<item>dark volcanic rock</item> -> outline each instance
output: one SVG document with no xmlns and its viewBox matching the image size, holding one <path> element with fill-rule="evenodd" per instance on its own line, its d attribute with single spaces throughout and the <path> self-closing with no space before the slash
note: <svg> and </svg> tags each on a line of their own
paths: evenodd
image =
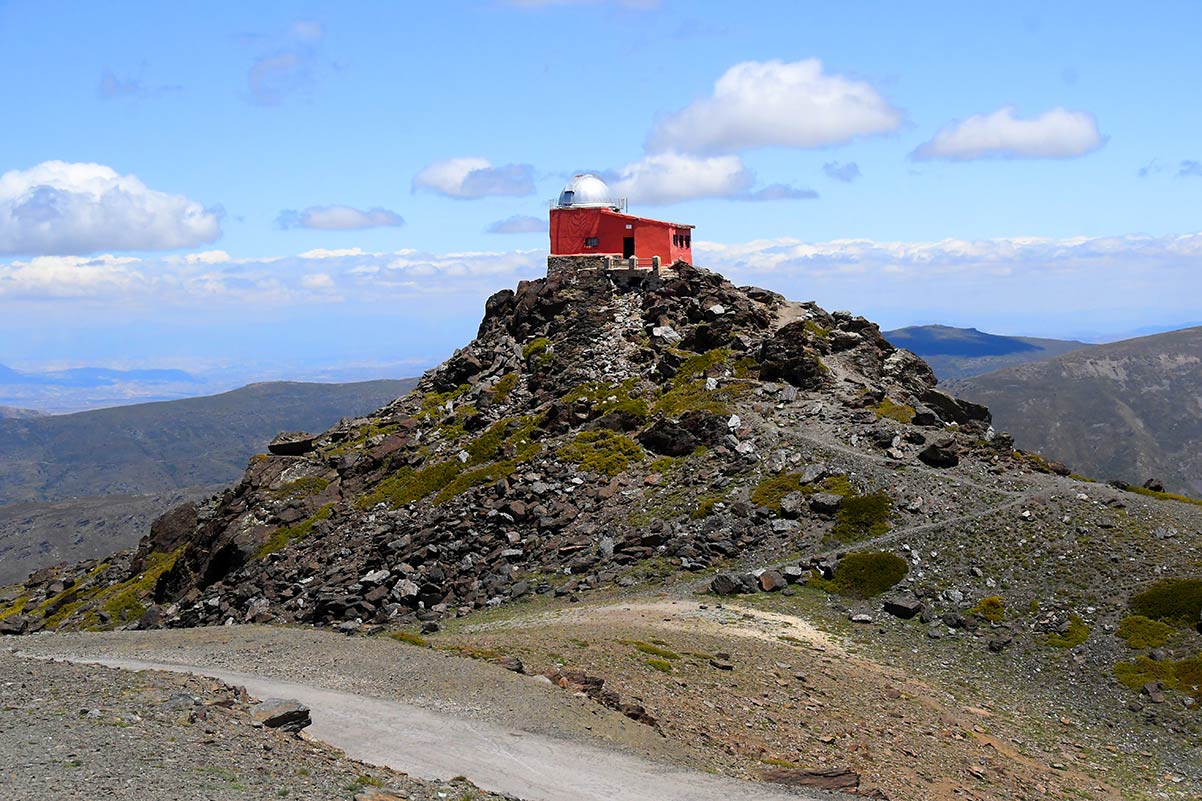
<svg viewBox="0 0 1202 801">
<path fill-rule="evenodd" d="M 947 468 L 956 466 L 959 462 L 959 449 L 954 437 L 950 435 L 944 435 L 930 444 L 918 454 L 918 458 L 926 464 L 938 468 Z"/>
<path fill-rule="evenodd" d="M 306 432 L 289 432 L 277 435 L 268 445 L 268 449 L 271 454 L 283 456 L 300 456 L 312 451 L 314 437 Z"/>
</svg>

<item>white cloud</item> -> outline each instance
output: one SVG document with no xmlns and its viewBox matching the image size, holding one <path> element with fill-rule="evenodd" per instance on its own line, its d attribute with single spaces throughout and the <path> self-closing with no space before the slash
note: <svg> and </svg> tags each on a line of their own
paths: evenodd
<svg viewBox="0 0 1202 801">
<path fill-rule="evenodd" d="M 225 251 L 221 250 L 212 250 L 189 254 L 184 257 L 185 262 L 191 264 L 214 264 L 225 263 L 231 261 L 229 254 Z"/>
<path fill-rule="evenodd" d="M 300 281 L 303 288 L 310 289 L 325 289 L 334 287 L 335 283 L 332 277 L 325 273 L 305 274 Z"/>
<path fill-rule="evenodd" d="M 911 155 L 917 160 L 940 159 L 960 161 L 987 158 L 1069 158 L 1083 155 L 1099 148 L 1104 142 L 1093 114 L 1081 111 L 1071 111 L 1057 107 L 1029 120 L 1016 117 L 1014 108 L 1008 106 L 987 114 L 978 114 L 946 126 L 927 142 L 919 146 Z"/>
<path fill-rule="evenodd" d="M 860 168 L 856 162 L 841 163 L 836 161 L 823 163 L 823 172 L 830 178 L 846 183 L 854 182 L 861 174 Z"/>
<path fill-rule="evenodd" d="M 488 159 L 477 157 L 459 157 L 433 163 L 425 167 L 413 180 L 413 190 L 424 189 L 453 198 L 468 199 L 489 196 L 521 196 L 533 194 L 535 190 L 533 166 L 528 164 L 511 164 L 494 167 Z"/>
<path fill-rule="evenodd" d="M 694 240 L 693 249 L 698 265 L 720 271 L 739 283 L 753 283 L 783 292 L 790 298 L 813 298 L 828 309 L 849 308 L 889 327 L 913 323 L 938 322 L 959 325 L 991 326 L 1003 333 L 1057 333 L 1128 330 L 1154 321 L 1197 319 L 1195 299 L 1202 294 L 1202 273 L 1195 268 L 1202 256 L 1202 233 L 1157 237 L 1139 235 L 1061 238 L 1021 237 L 980 240 L 946 240 L 930 242 L 897 242 L 851 239 L 813 243 L 787 238 L 725 244 Z"/>
<path fill-rule="evenodd" d="M 330 259 L 372 255 L 367 253 L 360 248 L 354 247 L 355 248 L 331 249 L 317 248 L 298 254 L 298 258 L 305 259 Z"/>
<path fill-rule="evenodd" d="M 493 222 L 486 229 L 488 233 L 505 234 L 539 233 L 548 231 L 548 220 L 544 217 L 536 217 L 525 215 L 515 215 L 504 219 Z"/>
<path fill-rule="evenodd" d="M 674 150 L 708 155 L 737 152 L 743 149 L 774 146 L 802 148 L 813 148 L 845 142 L 860 136 L 890 132 L 900 128 L 903 113 L 889 104 L 869 83 L 825 72 L 818 58 L 792 62 L 742 62 L 731 67 L 715 84 L 712 96 L 693 103 L 677 113 L 666 116 L 656 124 L 648 139 L 649 151 Z"/>
<path fill-rule="evenodd" d="M 787 184 L 778 183 L 769 185 L 757 190 L 751 191 L 739 196 L 738 199 L 756 202 L 765 202 L 786 200 L 815 199 L 819 197 L 818 193 L 811 189 L 795 187 Z"/>
<path fill-rule="evenodd" d="M 405 224 L 404 219 L 397 213 L 381 207 L 361 210 L 346 206 L 334 205 L 335 206 L 309 207 L 300 211 L 290 210 L 281 211 L 276 224 L 285 229 L 298 227 L 322 230 L 359 230 L 377 227 L 399 227 Z"/>
<path fill-rule="evenodd" d="M 106 165 L 49 161 L 26 170 L 13 170 L 0 175 L 0 254 L 82 254 L 104 250 L 164 250 L 195 247 L 215 240 L 221 235 L 220 214 L 186 197 L 152 190 L 133 175 L 122 176 Z"/>
<path fill-rule="evenodd" d="M 735 197 L 746 193 L 754 182 L 754 176 L 737 156 L 697 157 L 675 153 L 660 153 L 650 155 L 619 170 L 617 179 L 611 186 L 617 195 L 628 197 L 632 203 L 647 205 L 663 205 L 706 197 Z"/>
</svg>

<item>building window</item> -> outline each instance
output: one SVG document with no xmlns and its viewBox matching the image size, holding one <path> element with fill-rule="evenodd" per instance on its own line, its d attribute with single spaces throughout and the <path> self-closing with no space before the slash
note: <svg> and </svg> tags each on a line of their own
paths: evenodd
<svg viewBox="0 0 1202 801">
<path fill-rule="evenodd" d="M 585 247 L 589 247 L 593 248 L 598 247 L 599 243 L 598 237 L 589 237 L 585 239 Z"/>
<path fill-rule="evenodd" d="M 684 239 L 684 245 L 686 248 L 691 247 L 691 236 L 685 236 Z"/>
</svg>

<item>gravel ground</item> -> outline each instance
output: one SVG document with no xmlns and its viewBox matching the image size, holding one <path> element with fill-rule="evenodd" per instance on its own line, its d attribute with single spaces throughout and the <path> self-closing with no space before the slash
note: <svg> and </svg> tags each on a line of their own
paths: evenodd
<svg viewBox="0 0 1202 801">
<path fill-rule="evenodd" d="M 99 798 L 144 801 L 226 801 L 274 798 L 386 801 L 403 798 L 419 801 L 499 800 L 505 797 L 481 792 L 465 782 L 430 783 L 345 758 L 339 751 L 305 737 L 254 725 L 250 699 L 237 688 L 206 678 L 150 671 L 135 672 L 16 657 L 7 647 L 0 652 L 0 799 L 18 801 Z"/>
</svg>

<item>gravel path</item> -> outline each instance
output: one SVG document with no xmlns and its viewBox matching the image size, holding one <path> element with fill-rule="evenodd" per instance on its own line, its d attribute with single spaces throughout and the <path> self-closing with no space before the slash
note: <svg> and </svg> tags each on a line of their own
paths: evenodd
<svg viewBox="0 0 1202 801">
<path fill-rule="evenodd" d="M 613 715 L 606 710 L 537 681 L 463 659 L 446 656 L 443 666 L 479 689 L 481 673 L 508 686 L 499 709 L 478 697 L 470 710 L 453 678 L 443 674 L 409 686 L 396 682 L 397 673 L 408 674 L 413 664 L 442 656 L 392 643 L 306 631 L 250 627 L 222 631 L 224 643 L 215 651 L 212 631 L 128 633 L 98 637 L 62 636 L 27 638 L 25 653 L 60 656 L 134 669 L 157 669 L 194 672 L 245 686 L 253 695 L 297 698 L 313 709 L 312 735 L 339 748 L 354 758 L 438 781 L 463 774 L 481 787 L 538 801 L 726 801 L 731 798 L 754 798 L 772 801 L 830 798 L 716 776 L 643 756 L 637 750 L 671 750 L 650 728 L 626 721 L 622 726 L 637 726 L 621 750 L 590 739 L 591 729 Z M 314 676 L 302 681 L 281 676 L 281 663 L 256 665 L 255 653 L 292 639 L 294 676 Z M 326 673 L 301 668 L 333 650 L 356 668 L 336 681 Z M 633 744 L 648 736 L 660 741 L 658 749 L 636 749 Z M 440 697 L 434 694 L 436 684 L 451 690 Z M 207 633 L 209 643 L 189 641 Z M 155 659 L 129 658 L 130 651 Z M 240 664 L 241 671 L 215 664 Z M 523 708 L 524 697 L 535 702 Z M 559 726 L 560 737 L 549 733 Z"/>
</svg>

